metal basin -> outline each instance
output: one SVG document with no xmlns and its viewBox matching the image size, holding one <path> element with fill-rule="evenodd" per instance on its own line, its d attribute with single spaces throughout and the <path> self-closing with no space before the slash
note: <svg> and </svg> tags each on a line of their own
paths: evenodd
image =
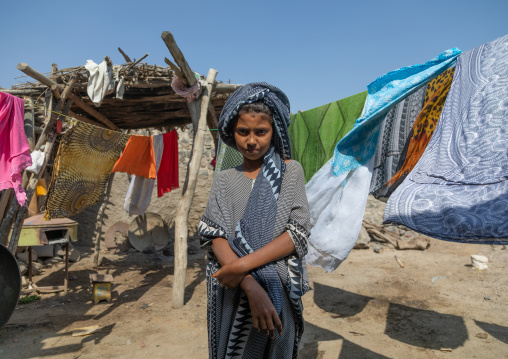
<svg viewBox="0 0 508 359">
<path fill-rule="evenodd" d="M 7 323 L 13 312 L 14 311 L 19 299 L 21 287 L 21 275 L 15 258 L 6 247 L 0 244 L 0 327 Z"/>
</svg>

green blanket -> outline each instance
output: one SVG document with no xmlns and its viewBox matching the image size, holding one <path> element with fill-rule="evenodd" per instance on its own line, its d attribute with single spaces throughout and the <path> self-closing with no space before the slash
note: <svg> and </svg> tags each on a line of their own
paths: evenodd
<svg viewBox="0 0 508 359">
<path fill-rule="evenodd" d="M 333 155 L 335 146 L 353 127 L 355 122 L 361 115 L 367 95 L 367 91 L 306 111 L 291 115 L 291 123 L 289 129 L 292 148 L 292 157 L 300 163 L 304 170 L 306 183 Z"/>
</svg>

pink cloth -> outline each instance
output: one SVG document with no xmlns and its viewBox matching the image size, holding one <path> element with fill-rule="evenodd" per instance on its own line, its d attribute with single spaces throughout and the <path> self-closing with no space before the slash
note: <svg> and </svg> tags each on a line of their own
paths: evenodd
<svg viewBox="0 0 508 359">
<path fill-rule="evenodd" d="M 176 76 L 175 76 L 172 81 L 171 86 L 174 91 L 179 95 L 187 99 L 188 104 L 198 98 L 199 94 L 200 86 L 199 81 L 195 83 L 192 87 L 189 88 L 185 87 L 184 83 L 181 80 L 181 79 Z"/>
<path fill-rule="evenodd" d="M 21 171 L 32 164 L 29 145 L 24 129 L 24 100 L 6 93 L 0 92 L 0 190 L 13 188 L 19 204 L 23 205 L 26 200 L 26 195 L 21 185 Z"/>
</svg>

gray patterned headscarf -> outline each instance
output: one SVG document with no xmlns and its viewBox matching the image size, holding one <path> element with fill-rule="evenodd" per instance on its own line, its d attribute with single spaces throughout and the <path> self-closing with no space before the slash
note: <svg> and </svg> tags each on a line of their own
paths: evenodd
<svg viewBox="0 0 508 359">
<path fill-rule="evenodd" d="M 272 112 L 274 132 L 273 140 L 274 146 L 279 155 L 287 159 L 291 158 L 291 147 L 288 129 L 290 122 L 290 104 L 288 98 L 279 88 L 264 82 L 248 83 L 241 87 L 232 94 L 226 102 L 221 113 L 218 125 L 219 134 L 222 140 L 229 146 L 236 149 L 233 124 L 240 108 L 245 104 L 257 102 L 263 102 L 270 108 Z"/>
</svg>

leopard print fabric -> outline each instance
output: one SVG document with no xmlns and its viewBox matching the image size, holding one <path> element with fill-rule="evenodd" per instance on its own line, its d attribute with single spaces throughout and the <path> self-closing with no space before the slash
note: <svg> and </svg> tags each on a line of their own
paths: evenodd
<svg viewBox="0 0 508 359">
<path fill-rule="evenodd" d="M 430 82 L 427 87 L 425 96 L 424 105 L 413 126 L 404 150 L 405 155 L 400 158 L 404 161 L 397 173 L 384 185 L 383 191 L 385 196 L 388 197 L 408 175 L 412 170 L 424 152 L 433 134 L 438 122 L 452 82 L 455 70 L 455 66 L 445 71 Z"/>
</svg>

